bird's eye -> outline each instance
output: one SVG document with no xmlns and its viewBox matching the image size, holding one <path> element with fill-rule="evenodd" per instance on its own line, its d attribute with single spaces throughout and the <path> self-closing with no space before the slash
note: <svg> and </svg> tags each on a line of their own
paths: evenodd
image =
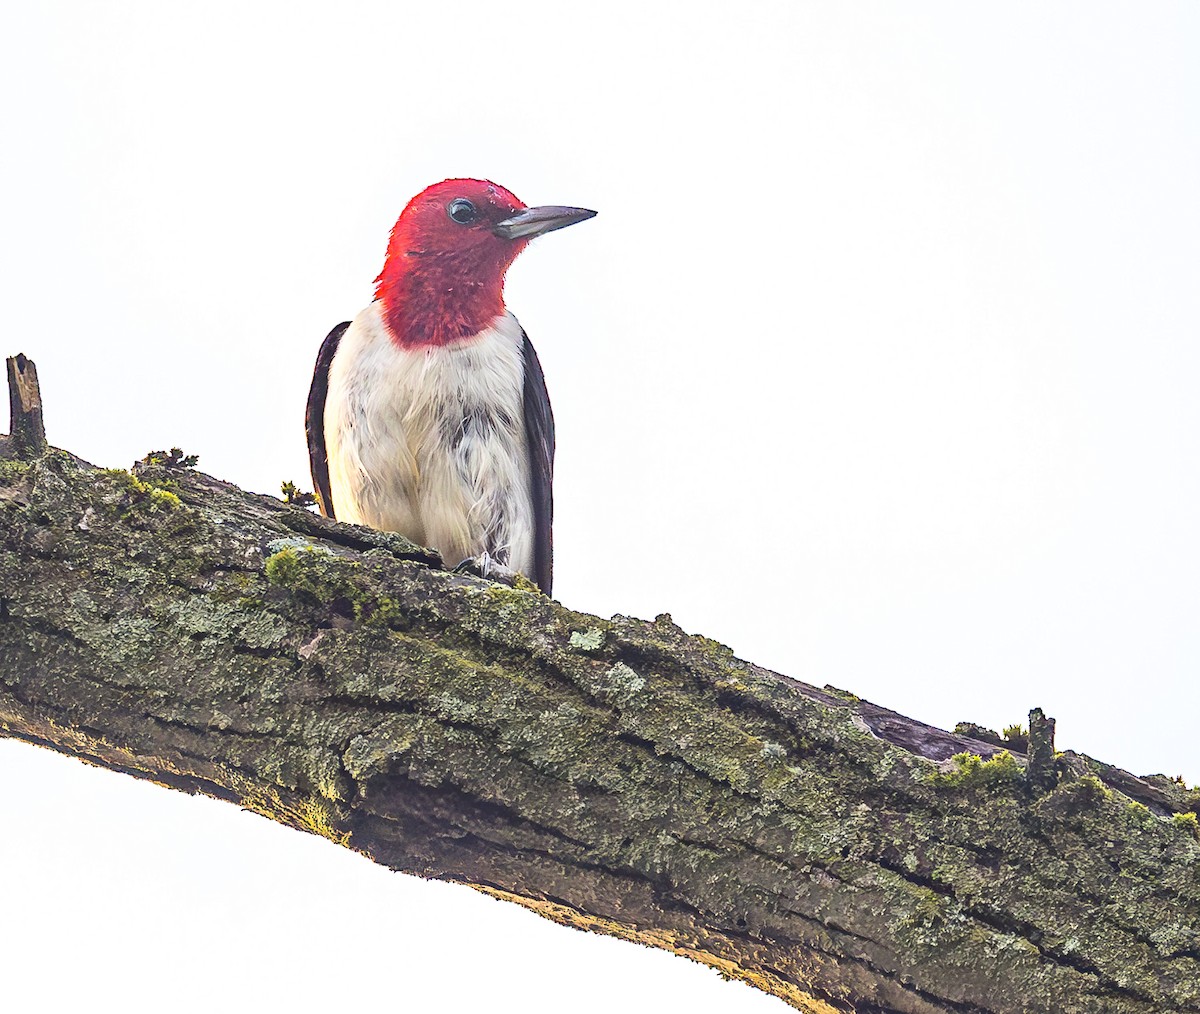
<svg viewBox="0 0 1200 1014">
<path fill-rule="evenodd" d="M 478 215 L 477 210 L 472 202 L 464 198 L 457 198 L 450 202 L 447 209 L 450 218 L 455 222 L 461 225 L 467 225 L 474 221 Z"/>
</svg>

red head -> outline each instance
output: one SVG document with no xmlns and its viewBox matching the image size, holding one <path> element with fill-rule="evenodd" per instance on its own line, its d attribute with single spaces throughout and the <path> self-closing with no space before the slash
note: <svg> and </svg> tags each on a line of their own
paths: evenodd
<svg viewBox="0 0 1200 1014">
<path fill-rule="evenodd" d="M 582 209 L 559 207 L 528 208 L 505 188 L 483 180 L 459 179 L 437 183 L 411 199 L 392 229 L 385 266 L 376 281 L 376 292 L 394 340 L 402 346 L 442 345 L 464 339 L 481 331 L 504 310 L 503 282 L 510 264 L 533 237 L 592 217 L 596 213 Z"/>
</svg>

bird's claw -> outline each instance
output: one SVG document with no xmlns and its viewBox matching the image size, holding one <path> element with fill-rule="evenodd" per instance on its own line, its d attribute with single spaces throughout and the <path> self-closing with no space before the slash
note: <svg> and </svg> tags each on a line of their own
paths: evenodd
<svg viewBox="0 0 1200 1014">
<path fill-rule="evenodd" d="M 493 559 L 486 552 L 478 556 L 465 558 L 452 569 L 452 573 L 466 573 L 489 580 L 513 586 L 516 582 L 517 572 Z"/>
</svg>

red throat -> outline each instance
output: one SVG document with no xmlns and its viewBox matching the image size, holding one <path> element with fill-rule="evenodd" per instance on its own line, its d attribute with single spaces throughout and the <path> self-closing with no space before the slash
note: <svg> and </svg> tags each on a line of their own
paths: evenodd
<svg viewBox="0 0 1200 1014">
<path fill-rule="evenodd" d="M 506 271 L 526 243 L 496 237 L 490 227 L 526 207 L 509 192 L 487 181 L 448 180 L 427 189 L 410 202 L 392 229 L 385 265 L 376 281 L 376 297 L 381 303 L 385 320 L 394 342 L 402 348 L 442 346 L 466 340 L 486 329 L 504 310 L 503 288 Z M 449 201 L 468 198 L 479 211 L 479 222 L 470 228 L 458 224 L 446 213 Z"/>
<path fill-rule="evenodd" d="M 376 296 L 383 305 L 384 315 L 393 339 L 402 347 L 440 346 L 468 339 L 488 326 L 494 318 L 504 312 L 503 285 L 507 264 L 500 267 L 467 263 L 448 255 L 390 254 L 377 281 Z"/>
</svg>

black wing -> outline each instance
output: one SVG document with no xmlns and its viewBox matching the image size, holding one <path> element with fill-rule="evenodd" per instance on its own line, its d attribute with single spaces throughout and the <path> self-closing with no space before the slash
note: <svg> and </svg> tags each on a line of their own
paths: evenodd
<svg viewBox="0 0 1200 1014">
<path fill-rule="evenodd" d="M 306 430 L 309 450 L 310 466 L 314 488 L 322 513 L 331 518 L 335 517 L 329 481 L 328 457 L 324 432 L 324 414 L 327 395 L 329 370 L 341 338 L 350 322 L 343 322 L 334 328 L 325 339 L 319 350 L 306 407 Z"/>
<path fill-rule="evenodd" d="M 531 487 L 534 517 L 534 581 L 548 597 L 552 590 L 553 549 L 552 544 L 553 498 L 552 485 L 555 444 L 553 415 L 543 373 L 532 343 L 523 332 L 524 383 L 523 400 L 525 431 L 531 469 Z"/>
</svg>

